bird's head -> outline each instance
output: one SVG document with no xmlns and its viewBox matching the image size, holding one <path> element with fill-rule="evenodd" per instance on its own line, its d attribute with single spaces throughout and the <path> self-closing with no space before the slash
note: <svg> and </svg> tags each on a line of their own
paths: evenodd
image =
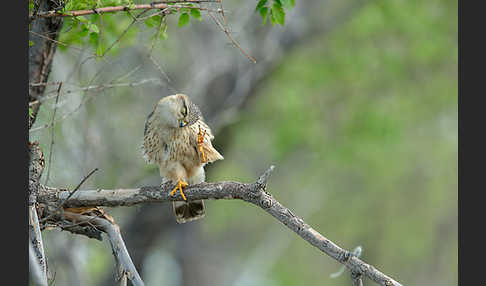
<svg viewBox="0 0 486 286">
<path fill-rule="evenodd" d="M 162 98 L 157 104 L 154 113 L 159 119 L 159 123 L 168 127 L 173 128 L 182 128 L 194 124 L 201 117 L 201 113 L 199 109 L 196 105 L 192 103 L 186 95 L 182 94 L 175 94 Z"/>
</svg>

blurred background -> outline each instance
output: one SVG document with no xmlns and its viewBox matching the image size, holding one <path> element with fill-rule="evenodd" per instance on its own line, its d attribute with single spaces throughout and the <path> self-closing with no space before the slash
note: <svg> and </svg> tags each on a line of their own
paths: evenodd
<svg viewBox="0 0 486 286">
<path fill-rule="evenodd" d="M 258 60 L 255 65 L 234 46 L 207 14 L 183 27 L 177 27 L 177 17 L 168 17 L 167 39 L 159 40 L 151 51 L 155 29 L 142 22 L 134 25 L 111 53 L 102 60 L 89 59 L 93 47 L 78 45 L 82 50 L 58 48 L 49 81 L 63 81 L 56 124 L 48 185 L 73 188 L 94 168 L 100 168 L 81 188 L 125 188 L 160 184 L 158 166 L 144 163 L 140 150 L 145 119 L 160 98 L 178 92 L 186 94 L 199 105 L 215 136 L 214 145 L 226 158 L 206 167 L 208 182 L 224 180 L 252 182 L 273 163 L 277 167 L 269 181 L 268 192 L 323 235 L 349 251 L 362 245 L 362 259 L 405 285 L 458 285 L 457 218 L 458 158 L 458 32 L 457 1 L 441 0 L 341 1 L 296 1 L 296 6 L 288 12 L 284 26 L 262 25 L 262 19 L 255 11 L 256 1 L 224 0 L 232 35 L 246 52 Z M 206 201 L 206 218 L 182 225 L 175 224 L 171 204 L 154 204 L 105 209 L 119 224 L 128 249 L 146 285 L 235 285 L 350 285 L 349 272 L 334 279 L 329 277 L 342 266 L 306 242 L 262 210 L 241 201 Z M 58 230 L 43 231 L 50 273 L 55 277 L 53 285 L 114 285 L 114 261 L 109 244 Z M 30 132 L 30 141 L 38 140 L 48 159 L 51 133 L 47 127 Z M 51 97 L 42 107 L 33 130 L 51 121 L 56 98 Z M 104 29 L 122 31 L 132 22 L 128 16 L 113 15 L 114 21 L 99 25 L 102 38 Z M 58 86 L 49 86 L 46 91 L 54 96 Z M 108 43 L 117 38 L 106 32 Z M 365 278 L 364 285 L 374 284 Z"/>
</svg>

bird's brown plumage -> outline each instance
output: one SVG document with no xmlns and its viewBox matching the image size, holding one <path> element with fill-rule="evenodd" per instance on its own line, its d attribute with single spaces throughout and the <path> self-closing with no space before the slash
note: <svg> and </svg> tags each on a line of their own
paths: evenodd
<svg viewBox="0 0 486 286">
<path fill-rule="evenodd" d="M 177 94 L 162 98 L 157 104 L 146 120 L 144 133 L 143 152 L 145 158 L 148 163 L 154 163 L 158 165 L 161 177 L 175 184 L 180 180 L 192 185 L 205 181 L 204 166 L 208 163 L 223 159 L 222 155 L 212 146 L 211 141 L 214 137 L 209 127 L 204 121 L 198 108 L 184 94 Z M 190 202 L 174 202 L 174 209 L 177 221 L 182 223 L 203 217 L 205 212 L 203 201 L 192 201 Z M 200 144 L 197 143 L 200 138 Z"/>
</svg>

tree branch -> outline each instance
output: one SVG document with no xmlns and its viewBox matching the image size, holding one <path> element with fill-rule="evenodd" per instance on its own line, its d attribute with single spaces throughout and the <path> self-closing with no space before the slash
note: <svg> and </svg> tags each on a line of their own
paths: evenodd
<svg viewBox="0 0 486 286">
<path fill-rule="evenodd" d="M 29 255 L 34 257 L 29 257 L 30 263 L 30 270 L 34 271 L 30 273 L 35 277 L 34 282 L 38 285 L 47 285 L 47 268 L 46 259 L 44 251 L 40 227 L 35 206 L 31 205 L 29 208 L 29 241 L 31 253 Z"/>
<path fill-rule="evenodd" d="M 29 274 L 30 281 L 32 281 L 35 285 L 42 286 L 47 286 L 47 280 L 43 275 L 39 261 L 37 259 L 34 248 L 33 249 L 32 243 L 29 242 Z"/>
<path fill-rule="evenodd" d="M 221 12 L 221 9 L 210 9 L 202 7 L 197 7 L 185 5 L 172 5 L 165 3 L 154 3 L 150 4 L 143 4 L 128 6 L 115 6 L 105 7 L 87 10 L 82 10 L 70 11 L 62 12 L 54 10 L 38 13 L 32 17 L 46 18 L 57 17 L 72 17 L 85 15 L 124 11 L 142 10 L 157 9 L 173 8 L 177 9 L 184 8 L 212 11 L 217 13 Z M 186 1 L 189 2 L 197 3 L 197 1 Z M 207 1 L 198 1 L 201 2 L 209 2 Z"/>
<path fill-rule="evenodd" d="M 312 245 L 344 265 L 353 273 L 366 276 L 377 283 L 384 286 L 397 286 L 402 285 L 381 272 L 372 266 L 366 263 L 326 238 L 311 227 L 272 197 L 266 190 L 266 183 L 274 167 L 272 166 L 254 183 L 244 183 L 227 181 L 212 183 L 202 183 L 189 186 L 183 190 L 188 201 L 203 199 L 239 199 L 253 204 L 260 207 Z M 156 202 L 181 201 L 182 197 L 179 193 L 175 196 L 168 195 L 174 186 L 168 182 L 160 186 L 145 186 L 140 188 L 107 190 L 102 189 L 79 191 L 66 201 L 70 193 L 65 190 L 46 187 L 41 188 L 38 197 L 39 202 L 44 203 L 57 204 L 65 200 L 65 206 L 70 207 L 83 207 L 106 206 L 112 207 L 121 206 L 129 206 L 143 203 Z"/>
<path fill-rule="evenodd" d="M 115 260 L 117 265 L 119 265 L 123 270 L 118 282 L 124 283 L 125 279 L 124 276 L 131 280 L 132 284 L 135 286 L 143 286 L 144 284 L 131 259 L 122 237 L 118 225 L 112 223 L 106 219 L 94 216 L 77 214 L 69 212 L 65 212 L 63 216 L 72 221 L 80 224 L 87 223 L 106 233 L 110 242 Z"/>
</svg>

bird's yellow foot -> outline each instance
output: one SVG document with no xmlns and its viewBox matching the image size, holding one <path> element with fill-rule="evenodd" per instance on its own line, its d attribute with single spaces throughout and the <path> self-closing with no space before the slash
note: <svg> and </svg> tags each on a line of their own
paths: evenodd
<svg viewBox="0 0 486 286">
<path fill-rule="evenodd" d="M 207 162 L 207 158 L 202 146 L 204 141 L 204 137 L 206 133 L 206 131 L 205 129 L 202 133 L 201 131 L 201 127 L 199 125 L 199 130 L 197 142 L 198 149 L 202 157 L 202 163 L 206 163 Z"/>
<path fill-rule="evenodd" d="M 188 186 L 188 183 L 179 179 L 177 184 L 175 188 L 170 192 L 170 195 L 173 196 L 179 188 L 179 192 L 180 191 L 182 197 L 185 201 L 187 200 L 184 194 L 182 189 L 187 186 Z"/>
</svg>

